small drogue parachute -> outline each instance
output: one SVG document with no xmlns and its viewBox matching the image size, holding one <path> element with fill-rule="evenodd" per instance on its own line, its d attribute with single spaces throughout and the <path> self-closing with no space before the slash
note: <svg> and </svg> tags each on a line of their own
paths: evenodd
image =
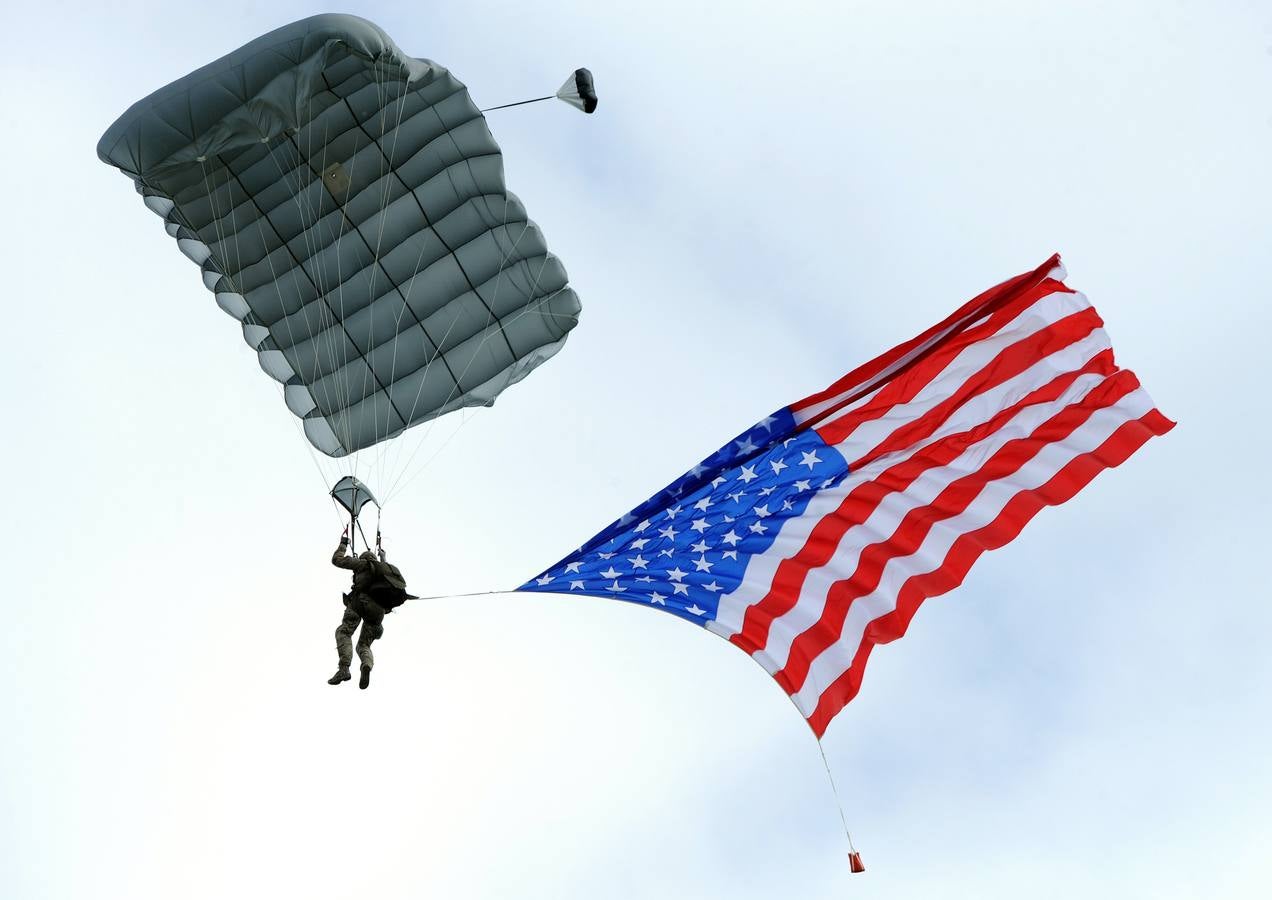
<svg viewBox="0 0 1272 900">
<path fill-rule="evenodd" d="M 593 113 L 597 107 L 598 101 L 591 72 L 585 68 L 579 68 L 563 84 L 555 96 L 561 100 L 588 114 Z"/>
<path fill-rule="evenodd" d="M 107 130 L 97 146 L 99 158 L 127 174 L 183 252 L 201 266 L 204 281 L 224 310 L 238 320 L 264 371 L 283 385 L 286 406 L 301 419 L 308 442 L 330 457 L 344 457 L 460 407 L 486 405 L 560 350 L 581 309 L 562 266 L 517 198 L 505 188 L 501 151 L 463 84 L 438 62 L 406 56 L 381 29 L 355 16 L 319 15 L 282 27 L 168 85 L 135 104 Z M 579 69 L 563 89 L 562 99 L 590 113 L 596 102 L 589 72 Z"/>
</svg>

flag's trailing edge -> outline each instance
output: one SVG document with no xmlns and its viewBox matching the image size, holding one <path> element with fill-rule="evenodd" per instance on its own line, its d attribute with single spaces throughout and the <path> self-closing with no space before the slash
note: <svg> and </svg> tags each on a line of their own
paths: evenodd
<svg viewBox="0 0 1272 900">
<path fill-rule="evenodd" d="M 700 624 L 748 652 L 785 688 L 818 736 L 857 693 L 871 649 L 902 636 L 921 602 L 958 586 L 981 553 L 1010 542 L 1042 507 L 1066 502 L 1105 468 L 1117 466 L 1152 437 L 1174 426 L 1158 411 L 1132 372 L 1117 367 L 1102 321 L 1085 297 L 1064 285 L 1064 272 L 1057 255 L 1042 266 L 990 289 L 929 330 L 847 374 L 828 388 L 767 416 L 519 590 L 588 594 L 654 606 Z"/>
</svg>

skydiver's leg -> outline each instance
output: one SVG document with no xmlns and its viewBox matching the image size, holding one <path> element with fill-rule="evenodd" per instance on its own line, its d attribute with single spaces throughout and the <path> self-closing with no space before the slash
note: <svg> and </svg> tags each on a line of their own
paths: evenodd
<svg viewBox="0 0 1272 900">
<path fill-rule="evenodd" d="M 360 616 L 354 609 L 347 607 L 340 625 L 336 630 L 335 634 L 339 665 L 337 672 L 328 682 L 334 685 L 351 679 L 350 666 L 353 654 L 352 635 L 358 627 Z"/>
<path fill-rule="evenodd" d="M 374 657 L 371 648 L 371 643 L 383 635 L 383 621 L 384 611 L 374 603 L 366 602 L 361 605 L 362 623 L 356 648 L 361 664 L 361 675 L 359 683 L 359 687 L 364 689 L 369 685 L 370 673 L 374 663 Z"/>
</svg>

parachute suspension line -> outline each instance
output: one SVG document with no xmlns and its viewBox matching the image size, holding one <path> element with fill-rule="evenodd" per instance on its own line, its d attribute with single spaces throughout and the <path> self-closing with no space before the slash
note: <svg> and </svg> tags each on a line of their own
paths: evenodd
<svg viewBox="0 0 1272 900">
<path fill-rule="evenodd" d="M 391 180 L 384 175 L 392 170 L 401 131 L 401 125 L 408 94 L 409 74 L 403 65 L 399 63 L 396 79 L 386 72 L 381 93 L 380 71 L 382 67 L 378 64 L 373 67 L 376 74 L 380 121 L 379 135 L 373 140 L 380 147 L 388 128 L 389 118 L 387 97 L 392 93 L 396 93 L 397 114 L 393 121 L 393 139 L 387 155 L 382 152 L 386 168 L 382 176 L 384 182 L 380 205 L 382 209 L 387 206 L 391 192 Z M 384 473 L 386 450 L 384 443 L 392 429 L 388 410 L 386 410 L 383 435 L 380 431 L 378 417 L 375 423 L 375 451 L 374 477 L 378 481 Z M 387 216 L 381 216 L 375 251 L 375 264 L 379 266 L 379 261 Z M 396 365 L 398 341 L 394 340 L 393 361 L 389 378 L 390 385 L 396 381 Z M 405 296 L 402 307 L 394 323 L 394 333 L 398 334 L 405 308 Z M 374 302 L 371 307 L 371 327 L 374 332 Z M 377 551 L 379 551 L 379 517 L 377 513 Z M 418 271 L 418 262 L 412 274 L 412 278 Z M 400 90 L 394 88 L 400 84 Z"/>
<path fill-rule="evenodd" d="M 393 467 L 398 471 L 398 475 L 388 490 L 382 502 L 386 504 L 421 475 L 444 450 L 447 446 L 474 417 L 465 410 L 461 410 L 461 420 L 459 425 L 425 461 L 419 468 L 407 476 L 415 457 L 423 445 L 422 441 L 416 445 L 405 465 L 401 467 Z M 520 312 L 510 320 L 510 324 L 531 313 L 531 310 L 527 309 Z M 535 290 L 541 278 L 546 262 L 546 258 L 535 281 Z M 507 388 L 510 384 L 514 373 L 510 371 L 502 390 Z M 425 427 L 431 430 L 435 426 L 436 418 L 427 423 Z M 556 295 L 559 291 L 549 296 L 545 301 Z"/>
<path fill-rule="evenodd" d="M 386 155 L 382 146 L 366 131 L 366 127 L 358 118 L 348 98 L 348 97 L 343 98 L 347 109 L 349 110 L 360 132 L 369 139 L 369 144 L 378 150 L 383 162 L 387 164 L 387 174 L 393 178 L 405 190 L 407 195 L 411 196 L 415 200 L 424 222 L 450 256 L 455 259 L 456 264 L 469 286 L 477 297 L 486 305 L 489 313 L 489 307 L 479 293 L 469 277 L 463 265 L 455 254 L 453 248 L 451 248 L 437 230 L 420 201 L 418 197 L 403 180 L 400 174 L 393 168 L 391 158 Z M 409 306 L 406 301 L 407 295 L 403 293 L 399 285 L 385 272 L 385 277 L 404 301 L 404 310 L 410 310 L 412 317 L 417 325 L 423 330 L 423 323 Z M 410 416 L 402 416 L 401 412 L 393 402 L 387 389 L 380 385 L 390 405 L 402 421 L 405 427 L 410 422 L 414 412 L 413 408 Z M 330 93 L 331 90 L 330 85 L 326 78 L 325 72 L 321 75 L 324 84 Z M 442 355 L 440 359 L 449 372 L 449 362 Z M 364 237 L 359 230 L 358 234 L 366 245 L 368 250 L 372 249 Z M 509 353 L 516 357 L 509 342 Z M 434 107 L 434 115 L 438 116 L 439 122 L 441 122 L 440 116 Z M 451 372 L 453 382 L 458 383 Z M 500 332 L 506 342 L 508 338 Z M 443 130 L 449 132 L 443 123 Z M 423 381 L 421 381 L 421 392 L 423 387 Z M 417 403 L 419 393 L 417 391 Z M 377 384 L 379 380 L 377 376 Z"/>
<path fill-rule="evenodd" d="M 222 221 L 224 217 L 218 207 L 216 190 L 212 186 L 206 159 L 200 159 L 200 163 L 204 179 L 204 188 L 209 200 L 214 229 L 217 235 L 218 250 L 223 250 L 226 244 Z M 242 261 L 236 217 L 236 205 L 232 194 L 230 178 L 226 178 L 224 182 L 230 214 L 230 229 L 233 235 L 236 265 L 241 269 Z M 321 467 L 308 440 L 304 439 L 303 430 L 298 420 L 289 414 L 288 418 L 301 436 L 320 480 L 324 485 L 324 490 L 329 488 L 328 479 Z M 242 288 L 229 273 L 231 268 L 222 255 L 219 259 L 214 251 L 212 258 L 220 270 L 219 274 L 226 279 L 233 291 L 242 297 Z M 283 385 L 275 382 L 281 396 L 285 399 L 285 389 Z M 338 522 L 342 519 L 338 510 L 334 510 Z M 223 167 L 228 172 L 229 168 L 222 162 Z"/>
<path fill-rule="evenodd" d="M 436 427 L 436 420 L 441 416 L 434 416 L 421 428 L 422 433 L 418 435 L 405 466 L 399 466 L 404 447 L 400 441 L 391 467 L 397 475 L 385 496 L 384 503 L 388 502 L 397 492 L 397 487 L 414 461 L 419 451 L 427 441 Z M 516 251 L 521 240 L 530 227 L 527 221 L 518 237 L 502 258 L 493 277 L 495 281 L 495 291 L 490 303 L 486 303 L 477 286 L 469 282 L 475 296 L 482 301 L 487 310 L 487 319 L 481 328 L 488 329 L 497 319 L 494 310 L 497 306 L 499 293 L 502 287 L 503 280 L 501 276 L 507 267 L 508 261 Z M 451 376 L 454 387 L 449 391 L 442 405 L 444 407 L 459 394 L 463 380 L 478 356 L 475 352 L 470 358 L 463 372 L 457 378 L 443 356 L 443 362 L 448 372 Z M 450 129 L 446 127 L 435 107 L 429 106 L 431 111 L 471 175 L 473 175 L 471 161 L 462 152 L 458 146 Z M 468 422 L 470 418 L 463 416 L 460 424 L 443 443 L 441 447 L 426 459 L 420 469 L 412 474 L 407 483 L 414 480 L 437 456 Z M 447 341 L 458 320 L 457 318 L 451 322 L 437 347 L 439 354 L 443 353 Z M 506 196 L 502 222 L 500 224 L 501 229 L 506 230 L 510 204 L 510 200 Z M 410 418 L 413 419 L 419 400 L 422 395 L 423 383 L 422 381 L 411 407 Z M 535 279 L 532 292 L 537 290 L 547 258 L 545 253 L 544 263 Z M 450 248 L 435 229 L 430 224 L 430 228 L 444 248 L 450 252 Z M 485 345 L 487 341 L 492 339 L 491 334 L 483 334 L 479 344 L 479 349 Z M 414 288 L 415 284 L 413 280 L 404 299 L 408 305 L 410 294 Z M 393 371 L 396 372 L 396 354 L 397 346 L 395 342 L 393 364 Z M 523 309 L 514 317 L 512 322 L 518 319 L 527 311 Z M 499 330 L 501 336 L 507 341 L 502 324 Z M 509 351 L 515 363 L 515 355 L 509 342 Z M 416 263 L 416 272 L 424 249 L 422 246 L 421 254 Z M 509 384 L 513 374 L 510 365 Z M 425 213 L 425 222 L 429 221 Z M 491 235 L 496 234 L 492 228 Z M 420 211 L 424 214 L 422 205 Z M 485 208 L 489 213 L 489 206 Z M 508 386 L 507 382 L 504 387 Z"/>
<path fill-rule="evenodd" d="M 354 516 L 353 520 L 357 530 L 361 535 L 366 549 L 371 549 L 371 544 L 362 528 L 360 517 Z"/>
<path fill-rule="evenodd" d="M 484 113 L 487 112 L 541 102 L 547 100 L 555 99 L 555 95 L 549 95 L 547 96 L 505 104 L 482 109 L 480 111 Z"/>
<path fill-rule="evenodd" d="M 460 425 L 426 461 L 423 465 L 408 478 L 405 484 L 401 483 L 419 451 L 435 426 L 435 419 L 428 421 L 424 434 L 414 448 L 405 465 L 400 467 L 395 463 L 393 467 L 398 474 L 388 491 L 383 502 L 387 503 L 398 492 L 399 487 L 403 488 L 421 474 L 468 422 L 469 418 L 465 415 Z M 520 242 L 529 229 L 530 223 L 528 219 L 516 239 L 504 255 L 494 276 L 496 280 L 495 292 L 491 304 L 487 304 L 488 316 L 484 327 L 488 328 L 491 323 L 495 319 L 494 310 L 503 281 L 500 277 L 507 267 L 508 261 L 517 251 Z M 466 167 L 472 175 L 471 161 L 463 155 L 455 141 L 452 133 L 445 125 L 436 109 L 431 107 L 431 110 L 456 150 L 464 161 Z M 448 395 L 443 406 L 451 401 L 460 387 L 460 383 L 476 358 L 476 353 L 470 359 L 459 379 L 453 379 L 455 387 Z M 550 254 L 545 252 L 539 271 L 535 275 L 530 292 L 531 297 L 537 291 Z M 500 329 L 501 335 L 506 327 L 534 311 L 526 305 L 507 323 L 502 323 Z M 506 232 L 509 208 L 511 201 L 506 197 L 501 229 Z M 510 365 L 507 380 L 504 385 L 505 390 L 510 384 L 515 370 Z M 413 403 L 411 413 L 412 417 L 422 392 L 418 391 Z M 442 341 L 443 346 L 455 323 L 452 323 Z M 489 339 L 489 335 L 482 337 L 481 346 Z M 395 459 L 400 461 L 402 451 L 400 449 Z M 550 297 L 543 299 L 538 306 L 542 306 Z M 480 298 L 480 294 L 474 285 L 474 293 Z M 552 99 L 550 97 L 540 99 Z"/>
<path fill-rule="evenodd" d="M 306 209 L 300 202 L 301 184 L 299 168 L 303 163 L 298 154 L 296 165 L 297 189 L 295 193 L 297 211 L 301 220 L 302 232 L 309 258 L 314 257 L 314 245 L 310 235 L 311 225 L 305 215 Z M 331 477 L 323 468 L 314 451 L 300 422 L 289 415 L 317 471 L 325 489 L 330 489 Z M 271 279 L 281 308 L 287 308 L 279 284 L 272 253 L 266 252 L 266 258 L 270 265 Z M 266 143 L 267 153 L 275 165 L 284 184 L 288 184 L 288 174 L 275 155 L 273 146 Z M 290 316 L 283 316 L 293 348 L 297 343 Z M 319 362 L 317 341 L 314 341 L 314 364 L 316 369 Z M 266 247 L 263 221 L 260 225 L 262 246 Z M 279 384 L 279 388 L 285 403 L 286 397 L 285 385 Z M 321 324 L 325 316 L 325 304 L 319 311 Z M 323 289 L 320 283 L 315 283 L 315 288 L 321 295 Z M 328 344 L 334 349 L 334 339 L 329 337 Z M 311 329 L 306 336 L 312 339 L 314 335 Z M 300 266 L 302 273 L 309 277 L 303 266 Z M 337 509 L 337 520 L 341 518 Z M 311 284 L 315 280 L 310 276 Z"/>
<path fill-rule="evenodd" d="M 414 445 L 405 465 L 399 466 L 404 448 L 399 446 L 394 457 L 392 468 L 397 475 L 386 494 L 383 502 L 387 503 L 397 492 L 398 485 L 406 474 L 421 449 L 436 428 L 437 420 L 441 416 L 435 416 L 423 425 L 422 431 Z M 493 316 L 493 307 L 497 304 L 499 291 L 503 282 L 498 279 L 506 267 L 507 262 L 528 227 L 528 223 L 509 252 L 502 259 L 494 277 L 497 279 L 494 296 L 488 310 L 487 320 L 483 328 L 489 327 Z M 443 443 L 408 480 L 408 483 L 424 470 L 467 423 L 470 418 L 461 410 L 461 424 Z M 451 372 L 454 387 L 449 391 L 442 405 L 443 407 L 457 396 L 462 381 L 478 354 L 473 354 L 458 378 Z M 459 319 L 453 319 L 438 346 L 439 353 L 442 352 L 450 335 Z M 422 393 L 422 382 L 413 401 L 410 415 L 413 417 Z M 501 226 L 506 228 L 510 201 L 505 197 L 505 209 Z M 479 349 L 484 346 L 489 337 L 485 335 L 479 343 Z M 414 280 L 408 289 L 407 302 L 414 287 Z M 471 171 L 471 163 L 465 158 L 465 166 Z M 395 345 L 394 366 L 396 365 L 396 343 Z M 452 146 L 456 144 L 451 136 Z M 446 371 L 450 372 L 449 364 Z M 416 266 L 418 271 L 419 259 Z"/>
<path fill-rule="evenodd" d="M 849 855 L 851 871 L 855 873 L 864 871 L 860 856 L 853 843 L 847 823 L 843 806 L 821 739 L 814 734 L 815 740 L 825 769 L 849 848 Z"/>
</svg>

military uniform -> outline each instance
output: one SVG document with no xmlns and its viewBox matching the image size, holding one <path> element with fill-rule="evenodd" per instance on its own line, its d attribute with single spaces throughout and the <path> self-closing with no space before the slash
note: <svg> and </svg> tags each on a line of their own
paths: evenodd
<svg viewBox="0 0 1272 900">
<path fill-rule="evenodd" d="M 332 558 L 333 565 L 353 572 L 353 582 L 350 592 L 343 596 L 345 612 L 340 625 L 335 632 L 339 663 L 338 671 L 328 682 L 335 685 L 350 678 L 349 670 L 354 650 L 352 635 L 361 623 L 356 649 L 361 665 L 360 687 L 366 688 L 374 661 L 371 643 L 383 636 L 383 619 L 386 614 L 407 599 L 415 599 L 405 591 L 405 583 L 396 567 L 376 559 L 370 551 L 358 557 L 348 556 L 348 539 L 342 539 Z"/>
<path fill-rule="evenodd" d="M 340 625 L 335 632 L 339 663 L 338 673 L 330 681 L 334 684 L 350 678 L 349 671 L 354 650 L 352 638 L 361 621 L 362 626 L 357 642 L 356 649 L 364 674 L 362 681 L 368 681 L 370 670 L 374 664 L 374 656 L 371 650 L 371 642 L 383 636 L 383 618 L 387 611 L 369 598 L 367 591 L 375 577 L 374 560 L 358 557 L 349 557 L 348 552 L 348 541 L 342 540 L 332 557 L 332 565 L 353 571 L 353 585 L 349 593 L 343 595 L 345 612 Z"/>
</svg>

